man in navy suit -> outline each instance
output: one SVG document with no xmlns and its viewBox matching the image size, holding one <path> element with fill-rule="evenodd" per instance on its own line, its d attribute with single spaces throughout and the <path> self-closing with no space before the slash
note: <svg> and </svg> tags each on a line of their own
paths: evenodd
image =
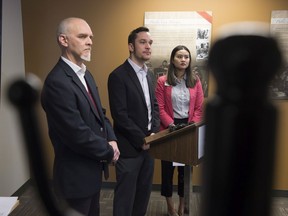
<svg viewBox="0 0 288 216">
<path fill-rule="evenodd" d="M 160 123 L 159 120 L 159 111 L 157 101 L 154 94 L 154 90 L 153 75 L 149 72 L 145 62 L 149 60 L 151 56 L 151 50 L 152 40 L 148 28 L 144 27 L 139 27 L 131 32 L 128 38 L 128 47 L 130 54 L 129 58 L 109 75 L 108 82 L 108 88 L 111 113 L 114 123 L 114 130 L 118 140 L 118 144 L 121 155 L 116 164 L 116 179 L 117 181 L 114 193 L 113 216 L 145 216 L 151 192 L 154 168 L 154 159 L 148 154 L 149 145 L 144 145 L 144 138 L 158 132 Z"/>
<path fill-rule="evenodd" d="M 117 161 L 120 153 L 117 146 L 117 140 L 109 120 L 105 117 L 105 113 L 100 101 L 96 84 L 91 74 L 86 68 L 83 61 L 90 61 L 92 41 L 93 34 L 89 26 L 85 20 L 71 17 L 63 20 L 59 25 L 57 33 L 57 40 L 61 50 L 61 57 L 57 63 L 48 75 L 44 84 L 41 97 L 42 106 L 46 113 L 49 130 L 49 135 L 54 148 L 55 157 L 54 161 L 53 180 L 56 192 L 60 197 L 65 199 L 72 208 L 87 216 L 98 216 L 100 211 L 99 208 L 99 199 L 102 180 L 102 171 L 108 171 L 107 163 L 113 162 Z"/>
</svg>

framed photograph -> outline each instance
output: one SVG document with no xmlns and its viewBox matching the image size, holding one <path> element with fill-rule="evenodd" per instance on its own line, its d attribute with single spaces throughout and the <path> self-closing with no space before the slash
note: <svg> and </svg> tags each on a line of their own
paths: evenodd
<svg viewBox="0 0 288 216">
<path fill-rule="evenodd" d="M 156 79 L 160 76 L 167 74 L 169 64 L 171 51 L 178 45 L 184 45 L 190 50 L 192 58 L 191 61 L 192 68 L 200 78 L 202 85 L 204 96 L 208 98 L 208 73 L 206 69 L 206 63 L 208 58 L 209 48 L 211 43 L 212 11 L 193 11 L 189 12 L 145 12 L 145 18 L 144 25 L 149 28 L 150 32 L 153 37 L 153 52 L 151 60 L 147 64 L 150 69 L 154 74 Z"/>
<path fill-rule="evenodd" d="M 288 99 L 288 65 L 287 65 L 282 68 L 272 81 L 270 86 L 269 86 L 272 99 Z"/>
<path fill-rule="evenodd" d="M 279 46 L 281 50 L 284 63 L 283 66 L 272 81 L 270 86 L 269 86 L 272 99 L 288 99 L 288 10 L 274 10 L 276 11 L 272 11 L 271 18 L 271 34 L 278 40 Z"/>
</svg>

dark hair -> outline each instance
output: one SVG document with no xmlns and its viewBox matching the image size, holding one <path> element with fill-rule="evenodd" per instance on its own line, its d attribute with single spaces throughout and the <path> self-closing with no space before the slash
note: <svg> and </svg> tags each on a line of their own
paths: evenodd
<svg viewBox="0 0 288 216">
<path fill-rule="evenodd" d="M 138 33 L 141 32 L 149 32 L 149 29 L 147 27 L 141 26 L 143 27 L 139 27 L 130 32 L 130 33 L 128 37 L 128 44 L 131 43 L 134 45 L 134 43 Z"/>
<path fill-rule="evenodd" d="M 167 79 L 168 84 L 174 86 L 176 85 L 175 74 L 175 67 L 173 63 L 173 60 L 178 50 L 185 50 L 189 53 L 189 57 L 190 59 L 188 67 L 185 69 L 186 77 L 186 87 L 193 88 L 195 85 L 198 79 L 194 71 L 192 70 L 191 65 L 191 54 L 189 50 L 186 46 L 182 45 L 177 45 L 172 51 L 170 57 L 170 63 L 168 68 Z"/>
</svg>

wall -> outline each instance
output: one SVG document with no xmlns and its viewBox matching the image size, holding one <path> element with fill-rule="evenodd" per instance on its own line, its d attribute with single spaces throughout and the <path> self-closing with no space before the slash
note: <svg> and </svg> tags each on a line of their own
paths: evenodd
<svg viewBox="0 0 288 216">
<path fill-rule="evenodd" d="M 148 0 L 144 1 L 126 0 L 117 1 L 113 0 L 100 1 L 84 0 L 80 2 L 75 0 L 58 1 L 54 3 L 50 1 L 42 1 L 26 0 L 22 2 L 26 71 L 32 72 L 36 74 L 43 80 L 48 72 L 52 68 L 59 57 L 59 50 L 56 44 L 55 34 L 56 26 L 61 19 L 71 16 L 77 16 L 86 19 L 92 28 L 94 35 L 92 55 L 92 62 L 87 64 L 98 83 L 102 101 L 104 107 L 108 108 L 108 115 L 110 118 L 107 88 L 107 78 L 109 73 L 126 59 L 128 55 L 127 42 L 127 37 L 130 31 L 139 26 L 143 25 L 145 11 L 197 11 L 208 10 L 213 12 L 212 41 L 217 34 L 217 30 L 221 25 L 232 22 L 243 21 L 259 21 L 270 22 L 271 14 L 271 10 L 288 10 L 288 4 L 287 0 L 219 0 L 215 1 L 211 0 Z M 276 169 L 275 189 L 284 190 L 288 190 L 288 157 L 286 157 L 288 136 L 284 129 L 288 127 L 288 121 L 284 122 L 288 117 L 288 105 L 287 101 L 275 101 L 280 110 L 281 120 L 279 126 L 279 133 Z M 53 152 L 47 136 L 47 128 L 44 116 L 42 111 L 40 111 L 41 121 L 42 121 L 45 146 L 51 169 L 53 157 Z M 194 169 L 193 182 L 197 185 L 201 184 L 201 166 Z M 158 159 L 156 163 L 154 182 L 156 184 L 160 184 L 160 167 Z M 209 95 L 213 94 L 215 87 L 212 76 L 210 78 Z M 116 180 L 113 175 L 110 181 Z"/>
<path fill-rule="evenodd" d="M 7 99 L 7 89 L 9 85 L 15 78 L 24 77 L 25 73 L 23 36 L 22 27 L 21 4 L 20 0 L 2 0 L 2 54 L 1 58 L 2 62 L 1 69 L 1 92 L 0 115 L 0 184 L 0 196 L 10 196 L 17 190 L 30 178 L 29 171 L 27 167 L 27 160 L 23 142 L 21 128 L 18 127 L 19 125 L 17 114 Z"/>
</svg>

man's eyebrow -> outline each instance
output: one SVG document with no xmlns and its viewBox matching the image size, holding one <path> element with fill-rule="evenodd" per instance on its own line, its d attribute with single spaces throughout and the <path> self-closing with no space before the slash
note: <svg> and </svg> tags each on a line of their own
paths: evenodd
<svg viewBox="0 0 288 216">
<path fill-rule="evenodd" d="M 94 36 L 86 33 L 80 33 L 79 32 L 78 37 L 92 37 Z"/>
<path fill-rule="evenodd" d="M 152 42 L 153 42 L 153 40 L 147 39 L 141 38 L 143 39 L 139 39 L 139 41 Z"/>
</svg>

